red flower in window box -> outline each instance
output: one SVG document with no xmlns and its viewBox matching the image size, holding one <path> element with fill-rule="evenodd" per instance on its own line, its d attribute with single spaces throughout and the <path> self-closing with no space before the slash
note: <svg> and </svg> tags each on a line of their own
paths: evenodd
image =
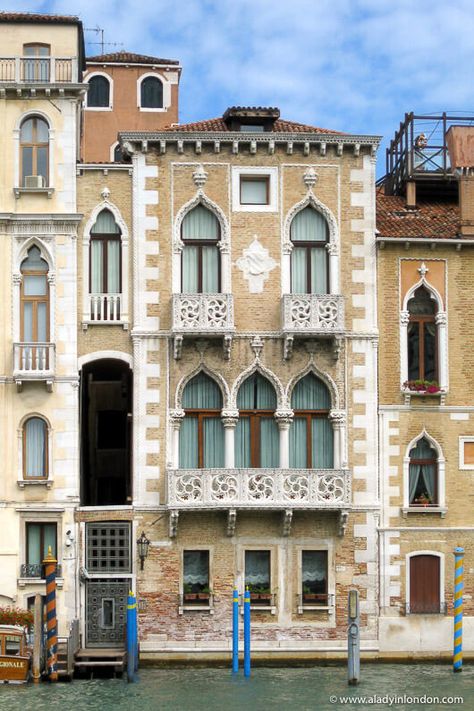
<svg viewBox="0 0 474 711">
<path fill-rule="evenodd" d="M 413 392 L 419 392 L 425 394 L 434 394 L 438 393 L 442 390 L 439 385 L 436 381 L 430 381 L 422 379 L 416 380 L 408 380 L 403 383 L 403 389 Z"/>
</svg>

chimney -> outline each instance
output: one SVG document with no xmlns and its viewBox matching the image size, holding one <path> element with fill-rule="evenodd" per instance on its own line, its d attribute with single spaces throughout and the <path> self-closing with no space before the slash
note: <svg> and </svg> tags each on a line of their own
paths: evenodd
<svg viewBox="0 0 474 711">
<path fill-rule="evenodd" d="M 451 126 L 446 135 L 446 140 L 452 169 L 457 174 L 459 182 L 460 231 L 462 237 L 474 237 L 474 126 Z"/>
<path fill-rule="evenodd" d="M 406 184 L 406 205 L 407 209 L 416 209 L 416 184 L 414 180 L 409 180 Z"/>
</svg>

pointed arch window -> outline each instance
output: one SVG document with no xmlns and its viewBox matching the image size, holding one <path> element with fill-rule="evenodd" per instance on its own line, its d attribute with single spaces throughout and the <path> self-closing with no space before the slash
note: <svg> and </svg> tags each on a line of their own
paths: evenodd
<svg viewBox="0 0 474 711">
<path fill-rule="evenodd" d="M 438 505 L 438 458 L 437 453 L 431 445 L 426 437 L 422 437 L 410 451 L 409 456 L 409 502 L 410 506 L 421 506 L 425 507 Z"/>
<path fill-rule="evenodd" d="M 179 467 L 186 469 L 223 467 L 225 462 L 224 451 L 224 430 L 221 418 L 222 400 L 222 395 L 217 383 L 204 373 L 199 373 L 184 387 L 182 403 L 185 412 L 185 416 L 181 426 L 179 442 Z"/>
<path fill-rule="evenodd" d="M 49 127 L 47 122 L 42 118 L 38 116 L 33 116 L 25 119 L 21 124 L 20 130 L 21 178 L 21 186 L 28 188 L 36 188 L 47 187 L 49 184 Z"/>
<path fill-rule="evenodd" d="M 325 384 L 318 377 L 311 373 L 302 378 L 296 385 L 293 391 L 291 403 L 294 415 L 290 430 L 290 468 L 333 468 L 333 431 L 331 423 L 328 418 L 331 405 L 330 393 Z"/>
<path fill-rule="evenodd" d="M 436 315 L 437 311 L 436 302 L 431 297 L 430 293 L 424 286 L 420 286 L 408 302 L 407 307 L 409 316 L 407 340 L 408 352 L 408 380 L 417 380 L 438 381 L 438 356 Z"/>
<path fill-rule="evenodd" d="M 30 417 L 24 422 L 23 429 L 23 477 L 28 480 L 47 479 L 48 475 L 48 463 L 47 428 L 46 422 L 42 418 L 36 417 Z"/>
<path fill-rule="evenodd" d="M 220 226 L 217 217 L 208 209 L 202 205 L 198 205 L 185 215 L 181 228 L 181 237 L 184 245 L 182 253 L 182 293 L 219 293 L 221 288 L 220 269 L 220 252 L 219 248 L 220 232 Z"/>
<path fill-rule="evenodd" d="M 235 439 L 235 461 L 236 467 L 245 468 L 267 468 L 279 466 L 279 431 L 274 416 L 277 405 L 276 393 L 271 383 L 259 373 L 254 373 L 242 383 L 237 396 L 237 406 L 239 410 L 239 420 L 236 428 Z"/>
<path fill-rule="evenodd" d="M 328 293 L 329 289 L 327 246 L 329 238 L 328 224 L 323 216 L 311 206 L 307 206 L 295 215 L 290 227 L 290 237 L 293 248 L 291 254 L 291 292 L 295 294 L 299 293 L 306 294 L 310 293 L 321 294 Z"/>
</svg>

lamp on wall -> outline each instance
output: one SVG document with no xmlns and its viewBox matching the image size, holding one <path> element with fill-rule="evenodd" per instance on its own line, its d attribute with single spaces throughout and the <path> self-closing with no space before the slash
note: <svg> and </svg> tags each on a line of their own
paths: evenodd
<svg viewBox="0 0 474 711">
<path fill-rule="evenodd" d="M 140 569 L 143 570 L 144 568 L 144 562 L 148 555 L 150 541 L 147 537 L 143 531 L 141 535 L 137 540 L 138 555 L 140 559 Z"/>
</svg>

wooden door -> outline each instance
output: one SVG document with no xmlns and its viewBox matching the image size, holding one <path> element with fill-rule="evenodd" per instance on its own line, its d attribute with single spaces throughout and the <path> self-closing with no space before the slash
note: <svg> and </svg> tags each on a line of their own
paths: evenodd
<svg viewBox="0 0 474 711">
<path fill-rule="evenodd" d="M 410 558 L 410 613 L 431 614 L 440 612 L 440 557 L 432 555 L 418 555 Z"/>
</svg>

